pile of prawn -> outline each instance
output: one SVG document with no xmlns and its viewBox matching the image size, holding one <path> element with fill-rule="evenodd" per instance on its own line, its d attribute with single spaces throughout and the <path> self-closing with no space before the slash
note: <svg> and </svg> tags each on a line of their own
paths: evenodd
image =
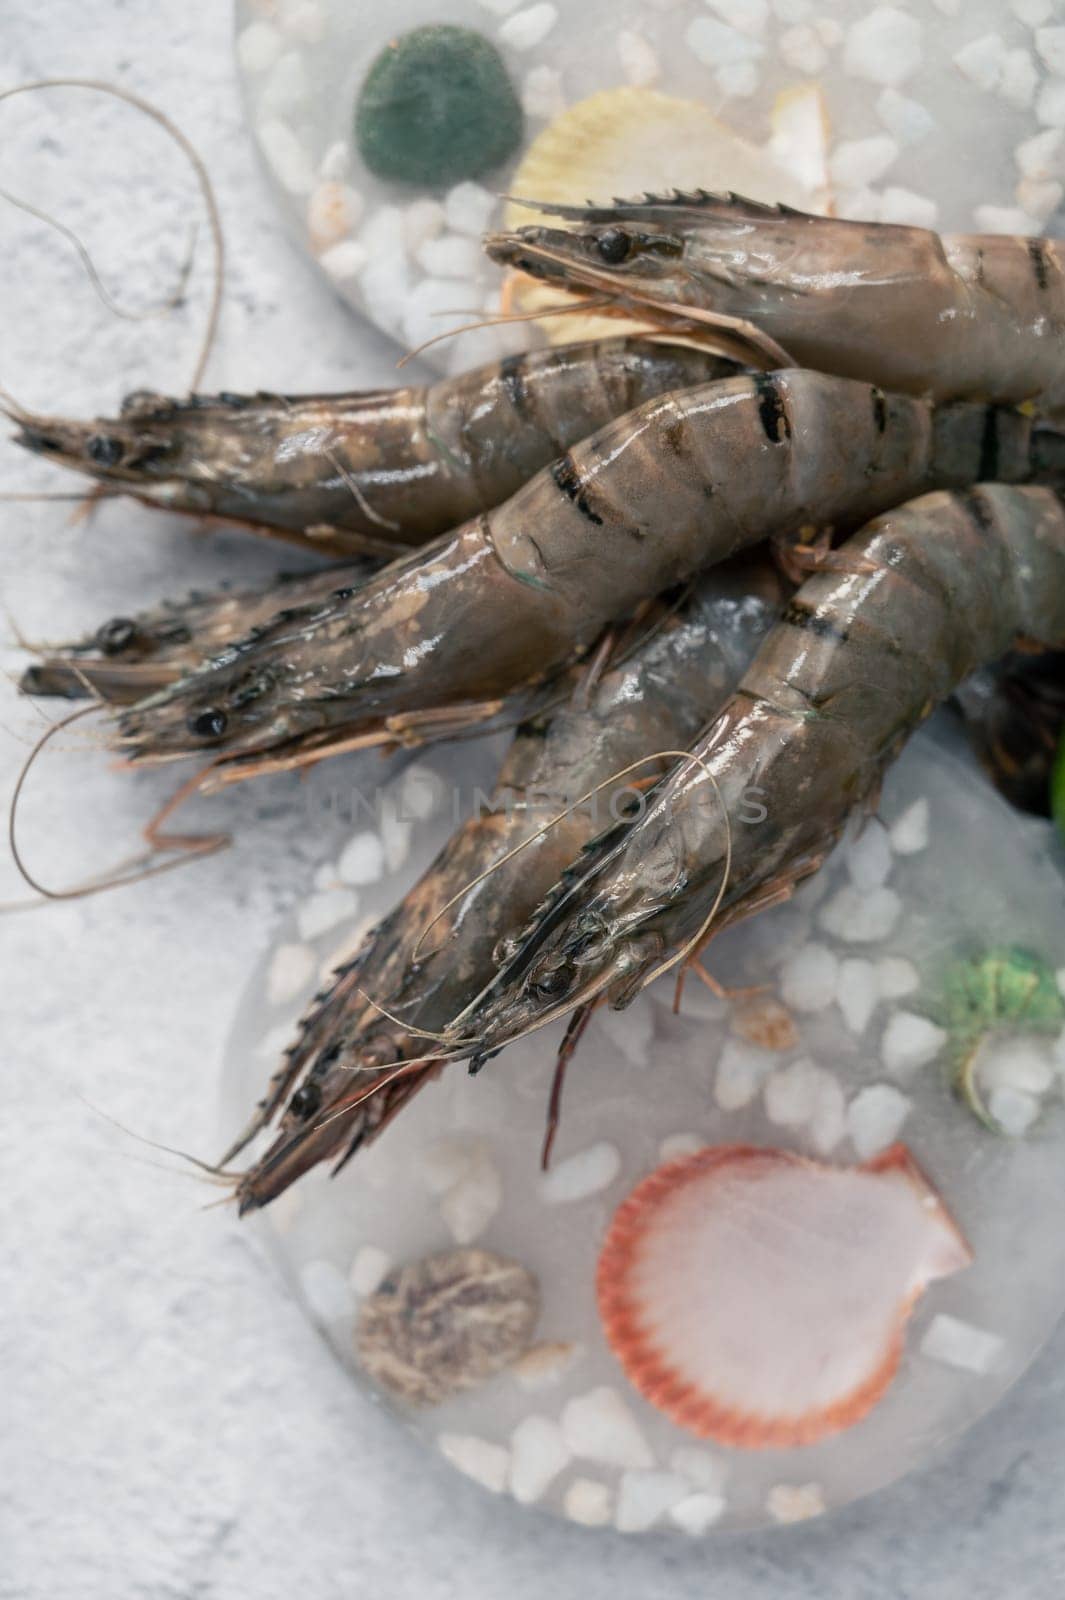
<svg viewBox="0 0 1065 1600">
<path fill-rule="evenodd" d="M 131 397 L 119 418 L 83 422 L 15 412 L 18 443 L 151 505 L 239 520 L 343 562 L 269 586 L 193 598 L 106 623 L 89 639 L 50 649 L 22 680 L 26 693 L 94 697 L 113 709 L 113 747 L 135 764 L 199 757 L 205 789 L 371 746 L 390 748 L 473 733 L 509 711 L 521 721 L 499 775 L 499 791 L 555 801 L 493 807 L 463 825 L 422 878 L 317 998 L 228 1162 L 275 1122 L 272 1142 L 235 1181 L 241 1207 L 264 1205 L 318 1161 L 350 1159 L 449 1061 L 477 1068 L 511 1042 L 550 1021 L 569 1016 L 546 1145 L 557 1120 L 562 1072 L 595 1005 L 623 1006 L 665 971 L 684 972 L 720 930 L 784 899 L 822 863 L 851 815 L 874 806 L 886 768 L 930 710 L 1014 649 L 1065 650 L 1065 437 L 1054 416 L 1065 403 L 1065 252 L 1051 240 L 938 236 L 915 228 L 835 221 L 727 196 L 679 193 L 589 208 L 535 207 L 553 218 L 485 241 L 492 258 L 647 327 L 647 334 L 535 353 L 423 388 L 334 396 Z M 599 835 L 574 796 L 632 792 L 641 805 Z M 731 826 L 752 786 L 767 796 L 760 827 Z"/>
</svg>

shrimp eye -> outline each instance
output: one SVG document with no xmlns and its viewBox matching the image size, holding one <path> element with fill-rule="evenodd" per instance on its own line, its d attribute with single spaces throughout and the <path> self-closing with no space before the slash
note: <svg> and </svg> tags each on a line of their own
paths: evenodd
<svg viewBox="0 0 1065 1600">
<path fill-rule="evenodd" d="M 228 724 L 226 713 L 221 708 L 209 707 L 197 712 L 190 713 L 187 724 L 189 731 L 195 736 L 205 738 L 220 738 L 226 731 Z"/>
<path fill-rule="evenodd" d="M 98 434 L 90 437 L 86 446 L 87 453 L 94 463 L 104 468 L 116 466 L 122 458 L 122 443 L 114 437 Z"/>
<path fill-rule="evenodd" d="M 596 247 L 601 258 L 608 264 L 619 264 L 627 259 L 631 252 L 633 242 L 630 235 L 625 230 L 618 228 L 609 228 L 599 235 L 596 241 Z"/>
<path fill-rule="evenodd" d="M 564 992 L 569 987 L 570 979 L 570 970 L 566 965 L 562 965 L 548 971 L 534 981 L 532 986 L 537 997 L 542 998 L 551 998 Z"/>
<path fill-rule="evenodd" d="M 291 1114 L 301 1120 L 306 1120 L 315 1114 L 321 1105 L 321 1088 L 313 1082 L 306 1082 L 298 1088 L 292 1096 L 288 1106 Z"/>
<path fill-rule="evenodd" d="M 115 617 L 104 624 L 97 630 L 96 641 L 105 655 L 115 655 L 129 647 L 136 635 L 136 624 L 130 619 L 122 617 Z"/>
</svg>

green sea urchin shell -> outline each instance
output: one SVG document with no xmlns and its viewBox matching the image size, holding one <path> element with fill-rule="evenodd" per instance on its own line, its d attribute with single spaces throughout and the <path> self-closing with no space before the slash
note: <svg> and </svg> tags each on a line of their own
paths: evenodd
<svg viewBox="0 0 1065 1600">
<path fill-rule="evenodd" d="M 521 144 L 523 113 L 498 50 L 479 33 L 465 28 L 435 24 L 418 28 L 391 41 L 370 66 L 358 99 L 355 122 L 356 142 L 365 165 L 379 177 L 429 187 L 440 187 L 476 177 L 501 165 Z"/>
</svg>

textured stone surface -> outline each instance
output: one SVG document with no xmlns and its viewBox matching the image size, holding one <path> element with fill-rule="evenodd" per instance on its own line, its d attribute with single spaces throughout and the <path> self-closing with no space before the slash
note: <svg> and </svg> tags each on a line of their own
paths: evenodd
<svg viewBox="0 0 1065 1600">
<path fill-rule="evenodd" d="M 212 1157 L 221 1147 L 216 1085 L 230 1009 L 279 911 L 311 891 L 316 864 L 337 854 L 347 835 L 319 806 L 330 780 L 319 771 L 306 786 L 281 779 L 203 805 L 196 820 L 237 829 L 235 850 L 133 890 L 0 920 L 5 1115 L 0 1122 L 0 1371 L 0 1596 L 5 1600 L 327 1600 L 385 1593 L 395 1600 L 606 1599 L 617 1594 L 706 1600 L 709 1551 L 552 1524 L 481 1490 L 430 1455 L 358 1395 L 286 1293 L 254 1230 L 210 1203 L 218 1193 L 103 1120 L 86 1101 L 140 1133 Z M 172 111 L 200 144 L 218 185 L 232 256 L 223 331 L 207 380 L 214 386 L 371 386 L 391 380 L 393 353 L 338 307 L 283 238 L 244 133 L 231 66 L 228 7 L 93 0 L 8 0 L 3 19 L 5 85 L 59 71 L 117 79 Z M 1046 1600 L 1048 1576 L 1065 1566 L 1058 1466 L 1065 1452 L 1065 1332 L 1011 1397 L 935 1468 L 825 1521 L 714 1546 L 712 1592 L 742 1600 Z M 54 207 L 88 236 L 114 289 L 144 305 L 179 263 L 188 237 L 173 196 L 193 193 L 177 157 L 123 111 L 73 94 L 4 105 L 4 183 Z M 235 533 L 193 536 L 186 525 L 115 503 L 73 528 L 63 506 L 0 506 L 0 577 L 6 607 L 29 636 L 57 637 L 168 590 L 293 560 Z M 5 318 L 1 381 L 28 405 L 110 407 L 126 387 L 186 383 L 205 302 L 199 273 L 187 309 L 168 322 L 115 323 L 104 315 L 63 242 L 31 220 L 0 206 Z M 38 771 L 27 795 L 23 844 L 42 878 L 62 884 L 123 855 L 174 779 L 116 774 L 99 755 L 72 754 L 73 737 Z M 0 715 L 4 795 L 40 721 L 3 679 Z M 0 490 L 59 485 L 58 476 L 0 443 Z M 0 897 L 23 895 L 5 860 Z M 5 646 L 5 668 L 24 659 Z"/>
</svg>

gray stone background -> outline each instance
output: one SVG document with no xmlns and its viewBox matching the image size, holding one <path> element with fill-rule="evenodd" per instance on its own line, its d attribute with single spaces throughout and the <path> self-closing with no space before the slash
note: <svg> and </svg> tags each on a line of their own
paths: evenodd
<svg viewBox="0 0 1065 1600">
<path fill-rule="evenodd" d="M 355 1393 L 281 1286 L 257 1239 L 197 1180 L 113 1125 L 209 1156 L 219 1148 L 218 1079 L 225 1031 L 236 999 L 278 913 L 309 887 L 315 863 L 337 844 L 295 778 L 265 783 L 198 807 L 196 823 L 234 828 L 235 848 L 211 861 L 116 894 L 8 914 L 0 919 L 4 1088 L 0 1125 L 0 1595 L 5 1600 L 260 1600 L 381 1595 L 407 1600 L 647 1597 L 797 1600 L 1035 1600 L 1060 1594 L 1065 1580 L 1065 1330 L 1010 1399 L 935 1468 L 815 1526 L 703 1544 L 579 1532 L 496 1501 L 426 1456 Z M 227 388 L 371 386 L 391 380 L 394 353 L 339 308 L 284 239 L 244 132 L 224 0 L 3 0 L 0 10 L 3 86 L 57 73 L 102 77 L 136 90 L 169 111 L 200 146 L 218 189 L 230 248 L 225 313 L 207 382 Z M 279 554 L 238 533 L 205 532 L 113 502 L 77 524 L 64 504 L 0 505 L 5 680 L 0 721 L 4 799 L 42 720 L 14 695 L 15 636 L 60 639 L 158 595 L 239 572 L 270 572 Z M 173 280 L 197 205 L 188 173 L 164 138 L 126 110 L 91 94 L 66 90 L 0 106 L 0 183 L 60 214 L 86 237 L 113 292 L 127 305 L 149 306 Z M 107 412 L 127 388 L 187 386 L 207 303 L 206 241 L 201 231 L 188 306 L 169 319 L 126 323 L 107 317 L 64 241 L 28 217 L 0 205 L 0 382 L 28 407 Z M 67 884 L 128 854 L 144 821 L 172 788 L 170 775 L 116 773 L 87 731 L 72 730 L 33 774 L 20 837 L 35 870 L 51 885 Z M 0 442 L 0 490 L 63 487 L 56 474 Z M 0 897 L 21 901 L 26 893 L 4 859 Z"/>
</svg>

